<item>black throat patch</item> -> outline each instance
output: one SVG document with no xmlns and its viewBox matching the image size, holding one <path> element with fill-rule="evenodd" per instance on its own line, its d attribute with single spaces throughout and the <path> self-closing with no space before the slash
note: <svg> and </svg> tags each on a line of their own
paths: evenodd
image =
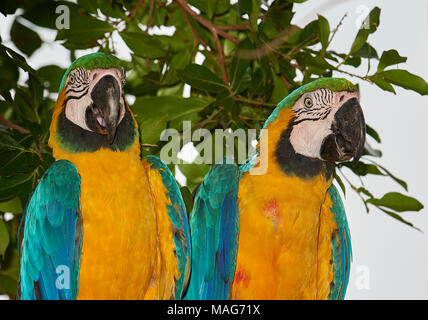
<svg viewBox="0 0 428 320">
<path fill-rule="evenodd" d="M 94 152 L 102 148 L 109 149 L 115 151 L 122 151 L 131 147 L 135 140 L 137 132 L 134 123 L 132 116 L 127 107 L 125 107 L 125 114 L 117 128 L 115 139 L 113 143 L 109 144 L 107 136 L 99 133 L 86 130 L 75 124 L 66 118 L 65 113 L 65 106 L 59 117 L 57 130 L 58 134 L 58 138 L 61 145 L 65 150 L 75 153 L 86 152 Z"/>
<path fill-rule="evenodd" d="M 331 178 L 333 174 L 335 166 L 335 162 L 330 162 L 324 161 L 314 158 L 307 157 L 296 153 L 290 141 L 290 137 L 292 129 L 295 124 L 292 119 L 287 129 L 283 131 L 276 147 L 275 154 L 276 160 L 285 174 L 290 175 L 295 175 L 303 179 L 312 179 L 324 171 L 327 181 Z"/>
</svg>

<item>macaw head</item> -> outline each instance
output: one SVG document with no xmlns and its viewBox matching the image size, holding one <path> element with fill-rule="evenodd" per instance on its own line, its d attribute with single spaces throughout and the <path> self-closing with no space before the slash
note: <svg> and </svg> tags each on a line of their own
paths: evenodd
<svg viewBox="0 0 428 320">
<path fill-rule="evenodd" d="M 124 97 L 123 90 L 126 75 L 119 59 L 110 55 L 102 53 L 93 53 L 81 57 L 74 61 L 64 74 L 60 87 L 59 94 L 50 130 L 51 135 L 49 143 L 53 148 L 58 147 L 65 151 L 73 153 L 86 152 L 93 152 L 102 148 L 118 151 L 124 150 L 130 147 L 138 136 L 137 125 Z"/>
<path fill-rule="evenodd" d="M 353 159 L 354 163 L 357 163 L 362 154 L 365 141 L 366 127 L 363 112 L 359 103 L 359 96 L 358 87 L 345 79 L 333 78 L 321 78 L 303 86 L 293 92 L 280 102 L 265 124 L 265 127 L 279 119 L 282 111 L 287 109 L 287 121 L 282 130 L 276 146 L 275 154 L 279 163 L 290 161 L 290 156 L 327 162 L 339 162 Z M 303 165 L 309 165 L 303 161 L 299 162 Z"/>
</svg>

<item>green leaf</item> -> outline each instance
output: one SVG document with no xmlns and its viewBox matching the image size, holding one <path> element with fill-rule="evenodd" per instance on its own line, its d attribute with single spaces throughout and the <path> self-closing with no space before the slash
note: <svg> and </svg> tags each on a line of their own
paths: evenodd
<svg viewBox="0 0 428 320">
<path fill-rule="evenodd" d="M 139 126 L 141 134 L 140 139 L 142 144 L 155 144 L 160 141 L 161 133 L 167 128 L 167 122 L 164 116 L 160 118 L 152 119 L 139 119 Z"/>
<path fill-rule="evenodd" d="M 187 213 L 188 213 L 189 215 L 193 208 L 193 198 L 191 193 L 188 187 L 181 187 L 180 190 L 184 201 L 186 206 Z"/>
<path fill-rule="evenodd" d="M 415 227 L 412 223 L 408 221 L 403 218 L 398 214 L 394 212 L 381 208 L 379 208 L 379 209 L 393 218 L 399 221 L 416 229 L 417 230 L 421 231 L 420 229 Z"/>
<path fill-rule="evenodd" d="M 120 34 L 122 38 L 131 50 L 137 55 L 144 58 L 158 58 L 166 56 L 166 50 L 162 44 L 162 42 L 154 36 L 147 35 L 143 32 L 135 32 L 127 31 L 125 32 L 121 32 Z"/>
<path fill-rule="evenodd" d="M 177 73 L 180 79 L 186 83 L 198 89 L 210 92 L 217 93 L 221 92 L 226 90 L 227 88 L 220 78 L 205 67 L 196 64 L 192 64 L 187 66 L 184 70 L 178 70 Z"/>
<path fill-rule="evenodd" d="M 27 64 L 26 59 L 21 55 L 15 51 L 1 44 L 0 45 L 0 54 L 7 58 L 10 62 L 37 78 L 38 78 L 37 72 Z"/>
<path fill-rule="evenodd" d="M 345 198 L 346 198 L 346 188 L 342 180 L 339 175 L 335 172 L 334 177 L 341 189 L 343 193 Z"/>
<path fill-rule="evenodd" d="M 20 199 L 17 197 L 11 199 L 6 201 L 0 202 L 0 211 L 5 212 L 9 212 L 14 214 L 18 214 L 23 212 L 23 211 Z"/>
<path fill-rule="evenodd" d="M 379 158 L 382 157 L 382 153 L 381 150 L 375 149 L 366 141 L 365 144 L 364 148 L 363 155 L 367 155 L 377 157 Z"/>
<path fill-rule="evenodd" d="M 39 74 L 41 78 L 47 82 L 46 84 L 49 89 L 50 92 L 58 92 L 62 77 L 66 70 L 56 65 L 46 65 L 48 66 L 41 67 L 38 71 Z"/>
<path fill-rule="evenodd" d="M 392 50 L 385 51 L 383 52 L 379 62 L 377 70 L 380 71 L 384 70 L 386 67 L 397 64 L 406 62 L 407 61 L 407 57 L 403 57 L 399 55 L 399 53 L 394 49 L 390 49 Z"/>
<path fill-rule="evenodd" d="M 372 137 L 379 143 L 381 143 L 381 140 L 379 135 L 373 128 L 366 124 L 366 133 Z"/>
<path fill-rule="evenodd" d="M 387 208 L 392 209 L 399 212 L 410 211 L 420 211 L 424 206 L 416 199 L 412 197 L 407 196 L 397 192 L 389 192 L 379 199 L 373 198 L 367 200 L 367 203 L 370 203 L 376 206 L 386 207 Z"/>
<path fill-rule="evenodd" d="M 368 36 L 376 31 L 378 26 L 379 26 L 379 20 L 381 9 L 375 6 L 366 18 L 365 21 L 361 27 L 351 47 L 350 53 L 348 54 L 352 55 L 353 54 L 362 48 L 366 42 L 368 38 Z M 365 23 L 368 22 L 368 25 Z"/>
<path fill-rule="evenodd" d="M 370 44 L 366 43 L 359 49 L 359 50 L 353 53 L 353 56 L 356 57 L 372 59 L 377 59 L 379 58 L 376 50 Z"/>
<path fill-rule="evenodd" d="M 320 40 L 323 50 L 325 50 L 327 47 L 329 38 L 330 30 L 330 26 L 328 20 L 324 17 L 320 15 L 318 15 L 318 24 L 319 28 Z"/>
<path fill-rule="evenodd" d="M 425 80 L 420 77 L 413 74 L 405 70 L 396 69 L 394 70 L 388 70 L 377 73 L 376 76 L 381 79 L 389 82 L 396 85 L 409 90 L 415 91 L 422 95 L 428 95 L 428 84 Z"/>
<path fill-rule="evenodd" d="M 157 97 L 138 97 L 134 103 L 132 108 L 137 118 L 148 119 L 148 118 L 153 119 L 162 117 L 168 120 L 172 120 L 178 117 L 197 111 L 202 110 L 208 103 L 207 99 L 197 98 L 198 97 L 185 98 L 174 96 L 161 96 Z"/>
<path fill-rule="evenodd" d="M 16 18 L 10 32 L 11 39 L 18 49 L 20 50 L 28 56 L 31 56 L 37 49 L 41 47 L 42 42 L 40 36 L 35 32 L 29 28 L 20 23 Z"/>
<path fill-rule="evenodd" d="M 5 224 L 3 220 L 0 217 L 0 255 L 4 257 L 5 252 L 9 244 L 9 234 Z"/>
<path fill-rule="evenodd" d="M 408 191 L 408 186 L 406 182 L 400 179 L 394 175 L 388 170 L 384 167 L 373 161 L 370 161 L 373 163 L 379 167 L 379 168 L 385 172 L 385 174 L 392 178 L 392 179 L 400 185 L 407 191 Z"/>
<path fill-rule="evenodd" d="M 244 40 L 242 40 L 237 48 L 229 69 L 229 75 L 231 82 L 231 86 L 233 90 L 239 93 L 247 89 L 251 82 L 251 77 L 249 74 L 248 69 L 250 65 L 251 60 L 239 56 L 240 50 L 249 50 L 253 48 L 250 40 L 247 38 Z"/>
<path fill-rule="evenodd" d="M 56 21 L 59 16 L 56 12 L 56 8 L 60 5 L 68 5 L 68 2 L 62 1 L 31 1 L 35 4 L 30 8 L 26 8 L 25 13 L 24 11 L 23 17 L 29 21 L 39 26 L 56 30 Z"/>
<path fill-rule="evenodd" d="M 376 165 L 372 164 L 367 164 L 361 161 L 359 161 L 356 166 L 353 166 L 353 164 L 349 162 L 342 163 L 341 165 L 347 167 L 353 171 L 356 174 L 360 176 L 366 176 L 367 174 L 378 175 L 383 175 L 383 173 L 378 169 Z"/>
<path fill-rule="evenodd" d="M 2 177 L 0 180 L 0 200 L 5 200 L 17 195 L 23 190 L 30 188 L 31 190 L 33 176 L 29 174 L 20 173 L 14 175 L 10 177 Z"/>
<path fill-rule="evenodd" d="M 275 75 L 273 77 L 274 87 L 270 101 L 273 103 L 277 104 L 289 94 L 288 88 L 286 86 L 284 82 L 279 76 Z"/>
<path fill-rule="evenodd" d="M 380 88 L 383 90 L 391 92 L 395 94 L 396 94 L 396 92 L 394 88 L 389 82 L 379 78 L 375 75 L 376 76 L 371 76 L 370 79 L 372 81 Z"/>
<path fill-rule="evenodd" d="M 9 59 L 7 59 L 0 57 L 0 91 L 12 89 L 17 83 L 19 76 L 19 71 L 15 65 L 9 62 Z"/>
<path fill-rule="evenodd" d="M 205 164 L 191 164 L 185 163 L 183 164 L 179 164 L 178 166 L 181 172 L 186 176 L 187 180 L 187 186 L 188 186 L 190 190 L 192 190 L 202 182 L 204 178 L 210 167 L 209 165 Z"/>
<path fill-rule="evenodd" d="M 66 28 L 58 30 L 56 40 L 67 40 L 63 45 L 68 48 L 73 49 L 87 49 L 97 45 L 97 40 L 103 37 L 108 32 L 114 31 L 114 27 L 107 22 L 99 20 L 96 18 L 85 13 L 85 11 L 76 5 L 72 3 L 67 2 L 67 6 L 70 10 L 70 28 L 66 30 Z"/>
<path fill-rule="evenodd" d="M 318 20 L 313 20 L 305 26 L 305 27 L 300 34 L 298 40 L 299 43 L 307 43 L 314 39 L 318 36 L 320 31 L 319 27 Z"/>
</svg>

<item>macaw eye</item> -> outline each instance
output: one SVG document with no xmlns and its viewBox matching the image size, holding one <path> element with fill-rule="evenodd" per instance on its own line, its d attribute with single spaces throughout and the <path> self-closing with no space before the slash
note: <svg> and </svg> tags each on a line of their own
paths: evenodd
<svg viewBox="0 0 428 320">
<path fill-rule="evenodd" d="M 71 74 L 69 77 L 69 82 L 70 84 L 74 84 L 75 80 L 74 76 Z"/>
<path fill-rule="evenodd" d="M 313 106 L 313 102 L 311 98 L 308 97 L 304 99 L 304 103 L 306 108 L 311 108 Z"/>
</svg>

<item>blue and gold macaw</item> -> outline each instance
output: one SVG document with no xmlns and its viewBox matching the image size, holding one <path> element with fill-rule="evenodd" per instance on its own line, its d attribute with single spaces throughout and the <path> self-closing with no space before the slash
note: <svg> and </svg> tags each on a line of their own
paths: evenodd
<svg viewBox="0 0 428 320">
<path fill-rule="evenodd" d="M 78 58 L 68 69 L 63 78 L 52 119 L 49 142 L 56 160 L 45 173 L 28 202 L 22 222 L 20 233 L 21 270 L 18 296 L 22 299 L 181 299 L 190 272 L 190 238 L 185 206 L 176 181 L 166 165 L 153 155 L 140 159 L 140 147 L 137 123 L 124 97 L 123 90 L 125 74 L 119 59 L 103 53 L 94 53 Z"/>
<path fill-rule="evenodd" d="M 350 236 L 345 212 L 339 193 L 332 183 L 335 163 L 353 158 L 356 163 L 362 153 L 365 140 L 365 121 L 359 102 L 358 87 L 344 79 L 324 78 L 316 80 L 297 89 L 280 102 L 266 122 L 259 141 L 258 153 L 242 166 L 221 163 L 213 165 L 196 193 L 193 209 L 189 217 L 192 240 L 192 273 L 186 299 L 343 299 L 348 282 L 351 258 Z M 266 158 L 265 171 L 256 165 L 256 160 Z"/>
</svg>

